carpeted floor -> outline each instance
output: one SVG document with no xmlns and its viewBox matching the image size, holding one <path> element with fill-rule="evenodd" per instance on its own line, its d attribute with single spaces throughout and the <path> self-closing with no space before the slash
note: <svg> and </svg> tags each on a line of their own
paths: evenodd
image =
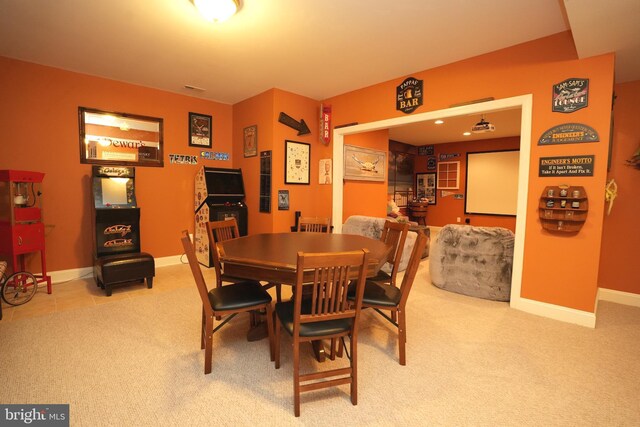
<svg viewBox="0 0 640 427">
<path fill-rule="evenodd" d="M 363 312 L 359 345 L 359 404 L 351 406 L 347 386 L 303 395 L 300 419 L 294 418 L 290 339 L 284 335 L 281 369 L 276 370 L 269 360 L 268 341 L 247 342 L 248 317 L 238 317 L 214 336 L 213 373 L 203 375 L 204 352 L 200 350 L 200 302 L 194 286 L 149 293 L 104 304 L 0 323 L 0 403 L 69 403 L 72 426 L 108 426 L 301 425 L 558 426 L 640 426 L 640 309 L 601 301 L 595 330 L 530 315 L 509 308 L 507 303 L 488 301 L 446 292 L 430 285 L 427 261 L 420 268 L 408 305 L 407 367 L 398 365 L 396 333 L 390 324 L 370 310 Z M 156 281 L 191 281 L 188 265 L 158 268 Z M 304 367 L 315 363 L 310 351 L 303 352 Z"/>
</svg>

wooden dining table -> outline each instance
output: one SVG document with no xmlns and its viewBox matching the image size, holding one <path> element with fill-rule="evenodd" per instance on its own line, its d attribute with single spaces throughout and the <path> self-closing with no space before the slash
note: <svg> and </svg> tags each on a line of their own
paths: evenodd
<svg viewBox="0 0 640 427">
<path fill-rule="evenodd" d="M 220 255 L 220 260 L 224 265 L 225 275 L 244 279 L 264 281 L 294 285 L 296 278 L 297 252 L 337 252 L 359 250 L 365 248 L 369 251 L 369 264 L 367 268 L 367 277 L 374 277 L 386 261 L 391 247 L 381 241 L 358 235 L 302 232 L 298 233 L 276 233 L 251 235 L 217 243 Z"/>
<path fill-rule="evenodd" d="M 217 243 L 221 261 L 224 265 L 225 275 L 244 279 L 291 285 L 296 284 L 297 252 L 337 252 L 359 250 L 364 248 L 369 251 L 369 263 L 367 267 L 367 277 L 374 277 L 386 261 L 392 247 L 381 241 L 358 235 L 303 232 L 255 234 Z M 319 361 L 324 360 L 325 353 L 321 344 L 317 341 L 314 345 L 314 351 Z"/>
</svg>

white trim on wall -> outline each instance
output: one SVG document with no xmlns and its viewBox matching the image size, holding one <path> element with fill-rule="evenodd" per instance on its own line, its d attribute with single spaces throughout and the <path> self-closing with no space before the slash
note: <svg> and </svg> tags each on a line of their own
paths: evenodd
<svg viewBox="0 0 640 427">
<path fill-rule="evenodd" d="M 520 154 L 517 211 L 510 307 L 546 317 L 590 327 L 595 327 L 595 313 L 585 312 L 551 304 L 521 298 L 521 289 L 527 213 L 527 205 L 531 148 L 531 133 L 533 96 L 529 94 L 519 96 L 452 108 L 399 117 L 335 129 L 333 133 L 333 157 L 334 161 L 333 200 L 332 216 L 334 224 L 334 232 L 340 233 L 343 221 L 343 158 L 344 136 L 395 127 L 411 123 L 465 115 L 475 115 L 503 109 L 521 108 Z"/>
<path fill-rule="evenodd" d="M 627 305 L 636 307 L 640 307 L 640 294 L 631 293 L 603 288 L 598 288 L 598 301 L 607 301 Z"/>
</svg>

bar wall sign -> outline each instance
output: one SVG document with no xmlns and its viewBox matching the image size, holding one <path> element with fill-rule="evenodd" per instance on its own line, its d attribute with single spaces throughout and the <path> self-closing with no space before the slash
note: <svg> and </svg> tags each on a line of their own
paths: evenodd
<svg viewBox="0 0 640 427">
<path fill-rule="evenodd" d="M 540 157 L 539 170 L 539 177 L 543 177 L 566 176 L 570 177 L 585 176 L 593 176 L 595 155 L 583 155 L 581 156 L 545 157 Z"/>
</svg>

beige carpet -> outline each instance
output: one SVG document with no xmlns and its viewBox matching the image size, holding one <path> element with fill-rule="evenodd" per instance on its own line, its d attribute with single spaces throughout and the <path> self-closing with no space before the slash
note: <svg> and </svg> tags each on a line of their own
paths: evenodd
<svg viewBox="0 0 640 427">
<path fill-rule="evenodd" d="M 207 376 L 203 375 L 203 352 L 199 348 L 200 302 L 194 287 L 146 295 L 102 305 L 9 322 L 0 322 L 0 403 L 69 403 L 72 426 L 107 426 L 301 425 L 520 426 L 640 426 L 640 309 L 606 302 L 600 304 L 596 330 L 545 319 L 510 309 L 506 303 L 487 301 L 446 292 L 429 285 L 427 263 L 420 268 L 409 303 L 407 366 L 398 365 L 395 329 L 372 311 L 364 312 L 359 350 L 359 405 L 351 406 L 346 387 L 303 395 L 300 419 L 293 417 L 291 354 L 288 338 L 283 342 L 282 367 L 277 371 L 269 360 L 267 341 L 246 342 L 247 317 L 238 317 L 214 336 L 213 373 Z M 156 281 L 190 280 L 188 266 L 158 268 Z M 313 362 L 310 352 L 302 354 L 307 366 Z"/>
</svg>

